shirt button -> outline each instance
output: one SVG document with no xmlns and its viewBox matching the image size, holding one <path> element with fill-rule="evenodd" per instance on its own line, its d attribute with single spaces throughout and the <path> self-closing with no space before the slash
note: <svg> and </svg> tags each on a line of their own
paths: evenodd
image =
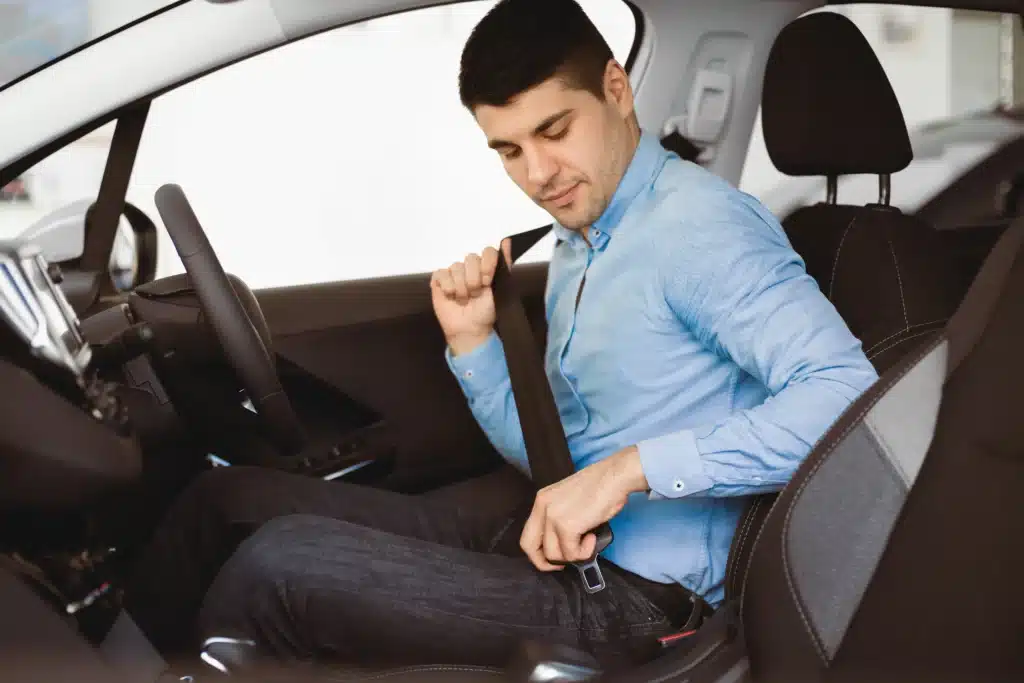
<svg viewBox="0 0 1024 683">
<path fill-rule="evenodd" d="M 674 481 L 673 486 L 674 490 L 679 491 L 680 491 L 684 490 L 685 486 L 683 481 L 678 479 Z"/>
<path fill-rule="evenodd" d="M 473 372 L 472 370 L 468 370 L 464 373 L 464 377 L 468 379 L 473 377 Z"/>
</svg>

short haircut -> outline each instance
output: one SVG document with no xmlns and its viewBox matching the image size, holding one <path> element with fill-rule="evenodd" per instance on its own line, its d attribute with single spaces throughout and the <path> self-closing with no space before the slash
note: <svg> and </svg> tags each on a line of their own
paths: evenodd
<svg viewBox="0 0 1024 683">
<path fill-rule="evenodd" d="M 604 72 L 613 55 L 608 43 L 575 0 L 500 0 L 474 28 L 462 52 L 459 79 L 460 98 L 464 106 L 471 110 L 480 105 L 503 106 L 524 92 L 557 75 L 569 87 L 588 91 L 603 101 Z"/>
</svg>

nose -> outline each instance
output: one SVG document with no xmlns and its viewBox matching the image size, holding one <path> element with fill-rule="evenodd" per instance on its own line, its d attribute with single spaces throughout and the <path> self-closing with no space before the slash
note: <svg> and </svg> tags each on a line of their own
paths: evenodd
<svg viewBox="0 0 1024 683">
<path fill-rule="evenodd" d="M 527 167 L 527 178 L 532 185 L 539 189 L 545 187 L 557 173 L 558 166 L 554 159 L 540 145 L 531 145 L 524 150 Z"/>
</svg>

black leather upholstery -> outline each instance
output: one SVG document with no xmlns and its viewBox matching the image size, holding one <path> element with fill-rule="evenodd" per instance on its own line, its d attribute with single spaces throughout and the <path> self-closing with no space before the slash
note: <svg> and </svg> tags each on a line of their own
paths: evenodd
<svg viewBox="0 0 1024 683">
<path fill-rule="evenodd" d="M 912 161 L 912 150 L 901 109 L 885 73 L 868 43 L 857 27 L 847 17 L 831 12 L 823 12 L 805 16 L 791 23 L 780 32 L 771 50 L 763 81 L 762 124 L 769 155 L 777 169 L 789 176 L 897 173 Z"/>
<path fill-rule="evenodd" d="M 956 252 L 956 242 L 919 220 L 888 207 L 819 204 L 796 211 L 783 225 L 794 248 L 804 258 L 807 270 L 861 342 L 865 353 L 881 374 L 889 369 L 904 355 L 941 330 L 963 296 L 967 284 L 958 275 L 962 263 Z"/>
<path fill-rule="evenodd" d="M 821 203 L 797 210 L 783 224 L 794 249 L 804 258 L 807 270 L 839 312 L 880 374 L 885 372 L 907 354 L 939 333 L 958 305 L 969 281 L 959 276 L 963 263 L 957 252 L 958 243 L 919 220 L 887 205 L 856 206 Z M 765 72 L 762 114 L 766 147 L 776 167 L 790 175 L 888 174 L 903 169 L 912 157 L 906 125 L 893 90 L 870 45 L 853 22 L 841 15 L 828 12 L 806 15 L 782 30 L 771 50 Z M 766 496 L 753 501 L 740 523 L 727 570 L 727 595 L 736 596 L 751 544 L 775 496 Z"/>
<path fill-rule="evenodd" d="M 789 175 L 842 175 L 865 173 L 886 176 L 907 166 L 912 158 L 908 133 L 896 96 L 875 54 L 858 28 L 846 16 L 828 12 L 806 15 L 781 31 L 770 53 L 764 81 L 763 111 L 765 143 L 774 164 Z M 955 243 L 933 228 L 893 207 L 876 204 L 861 206 L 821 203 L 798 210 L 783 225 L 796 251 L 805 259 L 807 270 L 836 307 L 879 371 L 884 372 L 907 352 L 941 329 L 962 298 L 967 283 L 954 275 L 960 267 Z"/>
<path fill-rule="evenodd" d="M 1024 650 L 1019 646 L 1024 627 L 1024 586 L 1019 579 L 1024 519 L 1020 495 L 1024 480 L 1024 407 L 1017 398 L 1024 379 L 1024 361 L 1019 353 L 1024 336 L 1024 255 L 1021 248 L 1024 223 L 1009 231 L 996 246 L 958 312 L 942 334 L 895 365 L 843 415 L 819 443 L 776 502 L 758 538 L 746 574 L 741 611 L 751 668 L 757 683 L 792 681 L 977 681 L 1020 680 L 1024 675 Z M 999 259 L 1010 265 L 1006 278 L 995 277 Z M 992 304 L 987 310 L 977 302 L 987 296 Z"/>
</svg>

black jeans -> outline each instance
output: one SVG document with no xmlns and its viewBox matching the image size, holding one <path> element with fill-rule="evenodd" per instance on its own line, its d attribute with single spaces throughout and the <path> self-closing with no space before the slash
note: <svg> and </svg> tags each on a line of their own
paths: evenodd
<svg viewBox="0 0 1024 683">
<path fill-rule="evenodd" d="M 177 501 L 156 536 L 127 595 L 126 608 L 159 647 L 173 647 L 176 633 L 187 632 L 202 601 L 201 636 L 251 637 L 263 649 L 284 660 L 337 660 L 361 665 L 434 663 L 504 665 L 523 640 L 536 639 L 576 646 L 593 653 L 607 669 L 645 659 L 657 651 L 656 637 L 670 632 L 687 615 L 685 593 L 680 587 L 653 583 L 605 563 L 607 588 L 594 596 L 585 593 L 574 569 L 544 574 L 534 569 L 517 544 L 534 493 L 528 481 L 511 468 L 425 495 L 411 496 L 338 482 L 325 482 L 262 469 L 226 468 L 205 474 Z"/>
</svg>

